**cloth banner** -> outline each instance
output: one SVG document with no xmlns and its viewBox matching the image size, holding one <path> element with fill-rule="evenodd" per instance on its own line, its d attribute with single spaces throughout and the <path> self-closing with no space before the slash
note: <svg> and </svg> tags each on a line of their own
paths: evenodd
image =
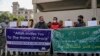
<svg viewBox="0 0 100 56">
<path fill-rule="evenodd" d="M 45 30 L 41 29 L 41 30 L 36 29 L 32 29 L 20 28 L 16 29 L 18 28 L 11 28 L 13 29 L 10 28 L 8 29 L 6 29 L 6 38 L 7 42 L 6 40 L 7 46 L 7 50 L 9 51 L 13 51 L 28 52 L 48 52 L 50 50 L 51 40 L 51 32 L 53 31 L 49 30 Z"/>
<path fill-rule="evenodd" d="M 80 52 L 80 53 L 83 52 L 81 53 L 85 52 L 83 53 L 90 52 L 100 52 L 100 26 L 97 26 L 93 27 L 85 27 L 71 28 L 67 28 L 59 30 L 57 30 L 53 31 L 53 40 L 52 38 L 53 44 L 53 49 L 55 53 L 70 53 L 77 52 L 75 53 Z"/>
</svg>

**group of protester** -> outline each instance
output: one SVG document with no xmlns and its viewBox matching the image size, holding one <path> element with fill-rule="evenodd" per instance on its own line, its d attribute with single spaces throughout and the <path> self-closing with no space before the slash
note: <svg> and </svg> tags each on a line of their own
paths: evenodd
<svg viewBox="0 0 100 56">
<path fill-rule="evenodd" d="M 64 24 L 63 26 L 64 23 L 61 19 L 59 22 L 57 17 L 53 17 L 53 22 L 49 22 L 46 24 L 44 20 L 43 16 L 40 16 L 39 18 L 39 22 L 37 23 L 36 24 L 34 28 L 43 29 L 47 29 L 47 28 L 56 30 L 62 28 L 64 28 Z M 85 24 L 83 15 L 79 15 L 77 20 L 78 21 L 73 23 L 73 27 L 82 27 L 86 26 L 86 22 Z M 90 20 L 96 20 L 96 18 L 94 17 Z M 69 18 L 69 20 L 70 20 L 70 19 Z"/>
<path fill-rule="evenodd" d="M 56 30 L 62 28 L 64 28 L 64 23 L 61 19 L 59 22 L 57 17 L 53 17 L 53 21 L 51 22 L 46 23 L 46 21 L 45 21 L 43 16 L 41 16 L 40 15 L 39 20 L 35 25 L 34 23 L 35 21 L 33 19 L 25 20 L 28 21 L 28 26 L 20 26 L 20 24 L 16 18 L 15 17 L 13 21 L 17 21 L 17 27 L 20 28 L 32 28 L 45 29 L 52 29 Z M 78 21 L 73 23 L 73 27 L 82 27 L 86 26 L 86 23 L 84 21 L 84 16 L 83 15 L 79 15 L 77 20 Z M 9 26 L 9 21 L 7 20 L 6 19 L 4 24 L 4 22 L 1 24 L 0 25 L 4 28 L 10 27 Z M 90 20 L 96 20 L 96 18 L 94 17 Z M 70 19 L 67 20 L 70 21 Z"/>
<path fill-rule="evenodd" d="M 39 17 L 39 21 L 34 25 L 34 20 L 32 19 L 29 20 L 29 22 L 28 22 L 28 26 L 19 26 L 19 23 L 17 23 L 17 25 L 19 29 L 21 27 L 21 28 L 36 28 L 36 29 L 54 29 L 54 30 L 60 29 L 60 28 L 64 28 L 63 24 L 64 24 L 62 20 L 58 21 L 58 18 L 57 17 L 53 17 L 53 22 L 49 22 L 47 23 L 45 22 L 44 17 L 42 16 Z M 74 22 L 74 24 L 73 27 L 83 27 L 86 26 L 86 23 L 84 22 L 84 16 L 83 15 L 80 15 L 78 16 L 77 22 Z M 8 21 L 5 21 L 5 24 L 4 23 L 1 24 L 3 26 L 3 28 L 7 28 L 7 27 L 10 27 L 7 25 L 8 24 Z M 51 45 L 51 56 L 53 54 L 53 50 Z M 92 20 L 96 20 L 96 18 L 92 18 Z M 15 18 L 14 21 L 17 21 L 17 19 Z M 70 20 L 70 19 L 69 19 Z M 52 44 L 51 44 L 52 45 Z M 38 54 L 38 53 L 37 53 Z M 59 54 L 58 55 L 59 55 Z"/>
<path fill-rule="evenodd" d="M 49 29 L 47 28 L 51 29 L 58 30 L 56 29 L 64 28 L 63 23 L 63 21 L 61 19 L 59 22 L 57 17 L 55 17 L 53 18 L 53 22 L 50 22 L 46 24 L 46 22 L 44 20 L 43 16 L 40 16 L 39 18 L 39 22 L 35 24 L 37 25 L 34 26 L 34 28 L 43 29 Z M 78 22 L 74 22 L 73 28 L 74 27 L 81 27 L 86 26 L 85 21 L 84 23 L 84 18 L 81 14 L 79 17 L 78 15 Z"/>
<path fill-rule="evenodd" d="M 63 21 L 61 19 L 59 22 L 57 17 L 53 17 L 53 22 L 50 22 L 46 23 L 43 16 L 40 16 L 39 18 L 39 22 L 36 23 L 34 27 L 34 28 L 43 29 L 52 29 L 56 30 L 59 29 L 64 28 L 63 23 Z M 79 15 L 76 23 L 75 21 L 73 27 L 82 27 L 86 26 L 86 23 L 84 21 L 84 17 L 81 15 Z M 50 51 L 51 49 L 50 54 L 53 55 L 53 51 L 52 44 L 51 42 L 51 47 Z M 61 56 L 65 54 L 58 53 L 57 55 L 59 56 L 60 55 Z M 92 18 L 91 20 L 96 20 L 96 18 Z M 31 23 L 33 22 L 31 19 Z M 34 24 L 30 25 L 32 26 Z M 70 19 L 69 18 L 69 20 L 70 20 Z M 37 54 L 38 56 L 38 53 Z"/>
<path fill-rule="evenodd" d="M 61 20 L 59 22 L 57 17 L 53 17 L 53 21 L 51 22 L 46 23 L 43 16 L 40 16 L 39 18 L 39 22 L 37 22 L 34 26 L 34 28 L 43 29 L 52 29 L 56 30 L 59 29 L 64 28 L 63 24 L 65 23 Z M 86 23 L 84 21 L 84 16 L 83 15 L 79 15 L 76 23 L 75 21 L 73 27 L 82 27 L 86 26 Z M 52 44 L 51 42 L 51 47 L 50 51 L 51 49 L 50 54 L 53 55 L 53 51 Z M 63 54 L 59 53 L 56 55 L 61 56 L 65 55 L 67 54 Z M 96 18 L 94 17 L 90 20 L 96 20 Z M 33 25 L 32 23 L 31 27 Z M 73 56 L 72 53 L 71 55 Z M 31 22 L 33 22 L 32 20 Z M 70 22 L 70 19 L 69 20 Z M 38 54 L 38 53 L 37 52 L 37 54 Z M 69 55 L 69 54 L 68 53 L 68 55 Z"/>
</svg>

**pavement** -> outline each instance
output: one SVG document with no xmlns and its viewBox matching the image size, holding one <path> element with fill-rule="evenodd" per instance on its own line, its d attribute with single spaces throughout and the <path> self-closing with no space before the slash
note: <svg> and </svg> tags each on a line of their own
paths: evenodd
<svg viewBox="0 0 100 56">
<path fill-rule="evenodd" d="M 37 55 L 35 54 L 37 53 L 18 53 L 20 54 L 13 53 L 13 55 L 11 55 L 8 51 L 8 53 L 9 54 L 5 55 L 5 53 L 1 53 L 3 54 L 1 55 L 0 56 L 99 56 L 100 56 L 100 53 L 70 53 L 64 54 L 60 54 L 56 55 L 58 54 L 50 55 L 49 53 L 45 55 L 45 53 L 40 53 Z"/>
</svg>

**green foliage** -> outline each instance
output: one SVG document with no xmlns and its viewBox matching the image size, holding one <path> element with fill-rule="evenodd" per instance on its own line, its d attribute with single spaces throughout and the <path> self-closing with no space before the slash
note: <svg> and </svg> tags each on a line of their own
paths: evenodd
<svg viewBox="0 0 100 56">
<path fill-rule="evenodd" d="M 3 15 L 2 16 L 0 15 L 0 22 L 2 22 L 4 20 L 2 19 L 4 16 Z M 3 16 L 3 17 L 2 16 Z"/>
<path fill-rule="evenodd" d="M 24 17 L 22 16 L 18 16 L 18 17 L 8 12 L 2 12 L 0 15 L 0 22 L 2 22 L 6 19 L 11 20 L 9 21 L 13 21 L 14 18 L 16 18 L 20 21 L 24 20 Z"/>
<path fill-rule="evenodd" d="M 1 13 L 0 16 L 0 22 L 5 21 L 3 20 L 9 19 L 8 15 L 5 11 L 4 13 Z"/>
<path fill-rule="evenodd" d="M 25 18 L 23 16 L 19 16 L 18 19 L 19 21 L 23 21 Z"/>
</svg>

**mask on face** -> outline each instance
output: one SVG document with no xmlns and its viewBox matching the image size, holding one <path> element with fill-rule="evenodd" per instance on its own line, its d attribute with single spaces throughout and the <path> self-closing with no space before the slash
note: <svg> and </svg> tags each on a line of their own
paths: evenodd
<svg viewBox="0 0 100 56">
<path fill-rule="evenodd" d="M 78 19 L 79 22 L 81 22 L 81 19 Z"/>
</svg>

